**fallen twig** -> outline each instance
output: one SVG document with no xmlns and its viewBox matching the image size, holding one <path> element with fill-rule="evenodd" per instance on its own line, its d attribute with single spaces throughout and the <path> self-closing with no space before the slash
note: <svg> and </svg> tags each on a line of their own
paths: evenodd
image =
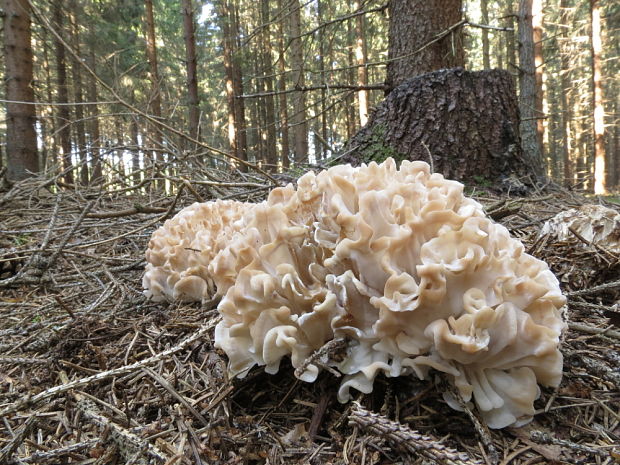
<svg viewBox="0 0 620 465">
<path fill-rule="evenodd" d="M 5 416 L 30 406 L 36 405 L 43 401 L 58 395 L 80 387 L 112 377 L 129 373 L 166 358 L 172 354 L 184 349 L 195 341 L 206 335 L 215 325 L 216 321 L 212 320 L 207 324 L 203 325 L 199 330 L 173 347 L 146 359 L 114 369 L 106 371 L 50 388 L 38 394 L 31 397 L 27 397 L 0 410 L 0 417 Z"/>
<path fill-rule="evenodd" d="M 366 410 L 358 402 L 352 402 L 353 407 L 349 419 L 350 424 L 355 425 L 367 431 L 386 439 L 396 447 L 409 453 L 419 455 L 434 461 L 438 461 L 447 465 L 481 465 L 481 461 L 469 458 L 466 453 L 461 453 L 428 436 L 415 431 L 407 426 L 391 420 L 379 414 Z"/>
<path fill-rule="evenodd" d="M 596 294 L 600 292 L 613 290 L 620 289 L 620 281 L 616 281 L 610 282 L 597 286 L 588 289 L 584 289 L 567 293 L 566 295 L 569 297 L 574 297 L 588 295 Z"/>
</svg>

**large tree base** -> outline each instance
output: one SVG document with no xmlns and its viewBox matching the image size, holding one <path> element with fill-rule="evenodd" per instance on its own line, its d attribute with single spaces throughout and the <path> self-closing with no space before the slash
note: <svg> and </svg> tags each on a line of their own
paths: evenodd
<svg viewBox="0 0 620 465">
<path fill-rule="evenodd" d="M 512 77 L 508 72 L 500 70 L 472 72 L 457 68 L 428 73 L 409 80 L 394 89 L 376 109 L 368 122 L 348 143 L 342 160 L 355 165 L 364 162 L 381 161 L 390 156 L 400 160 L 421 160 L 430 162 L 435 172 L 442 173 L 445 177 L 469 183 L 496 183 L 512 175 L 522 178 L 529 176 L 532 171 L 524 159 L 520 142 L 518 105 Z"/>
</svg>

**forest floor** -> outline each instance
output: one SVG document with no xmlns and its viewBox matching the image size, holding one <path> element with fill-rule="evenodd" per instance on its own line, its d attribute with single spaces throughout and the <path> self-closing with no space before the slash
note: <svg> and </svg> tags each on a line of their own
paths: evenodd
<svg viewBox="0 0 620 465">
<path fill-rule="evenodd" d="M 377 379 L 373 394 L 359 396 L 358 403 L 341 404 L 335 399 L 339 382 L 325 371 L 313 385 L 296 380 L 291 367 L 283 367 L 277 375 L 268 375 L 258 367 L 242 380 L 227 379 L 225 354 L 213 348 L 213 331 L 219 316 L 214 304 L 164 304 L 147 301 L 141 292 L 144 254 L 151 233 L 176 211 L 216 190 L 217 196 L 242 199 L 259 198 L 267 191 L 252 183 L 214 182 L 187 186 L 175 198 L 135 193 L 129 189 L 103 193 L 93 190 L 57 190 L 53 180 L 31 179 L 0 195 L 0 464 L 368 464 L 446 463 L 451 464 L 510 464 L 561 463 L 606 464 L 620 462 L 620 259 L 613 252 L 583 243 L 578 237 L 559 243 L 539 234 L 543 222 L 561 211 L 595 201 L 557 188 L 540 191 L 525 199 L 502 197 L 482 191 L 472 193 L 495 219 L 523 241 L 529 253 L 547 261 L 558 276 L 568 297 L 569 320 L 563 343 L 564 377 L 559 389 L 543 388 L 534 420 L 524 427 L 488 431 L 474 416 L 452 410 L 442 401 L 440 380 L 421 381 L 408 377 Z"/>
</svg>

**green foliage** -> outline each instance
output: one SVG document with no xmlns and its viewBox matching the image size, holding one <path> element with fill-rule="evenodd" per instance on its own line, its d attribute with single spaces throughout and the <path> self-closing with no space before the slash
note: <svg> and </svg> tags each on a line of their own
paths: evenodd
<svg viewBox="0 0 620 465">
<path fill-rule="evenodd" d="M 398 152 L 392 147 L 385 144 L 385 138 L 387 127 L 384 125 L 379 124 L 373 127 L 368 144 L 362 151 L 362 160 L 366 163 L 373 161 L 380 163 L 384 161 L 388 158 L 393 158 L 398 162 L 403 161 L 406 157 L 402 154 Z"/>
<path fill-rule="evenodd" d="M 13 243 L 18 247 L 24 246 L 25 245 L 31 242 L 31 238 L 29 235 L 25 234 L 22 234 L 18 235 L 12 236 Z"/>
<path fill-rule="evenodd" d="M 493 183 L 491 181 L 480 175 L 475 175 L 474 174 L 473 179 L 477 186 L 481 187 L 488 188 L 493 186 Z"/>
</svg>

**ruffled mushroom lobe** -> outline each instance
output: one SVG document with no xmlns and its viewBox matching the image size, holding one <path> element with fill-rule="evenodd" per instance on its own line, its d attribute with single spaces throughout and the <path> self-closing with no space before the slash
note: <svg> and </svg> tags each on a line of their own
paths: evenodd
<svg viewBox="0 0 620 465">
<path fill-rule="evenodd" d="M 216 207 L 190 206 L 153 235 L 145 281 L 146 294 L 154 297 L 203 299 L 215 291 L 223 297 L 218 307 L 222 319 L 215 331 L 215 344 L 228 354 L 230 374 L 242 377 L 255 365 L 265 366 L 266 372 L 277 373 L 282 358 L 289 357 L 299 379 L 312 383 L 325 363 L 344 374 L 337 398 L 344 403 L 351 398 L 351 388 L 368 394 L 378 373 L 391 377 L 413 374 L 424 379 L 431 369 L 446 373 L 464 401 L 474 403 L 492 429 L 527 423 L 534 413 L 533 401 L 539 396 L 539 385 L 558 386 L 562 373 L 562 358 L 558 345 L 565 324 L 561 310 L 565 303 L 557 280 L 545 263 L 525 253 L 522 244 L 503 227 L 485 216 L 482 205 L 463 195 L 463 185 L 431 173 L 427 163 L 403 161 L 399 169 L 390 158 L 383 163 L 358 167 L 336 166 L 317 174 L 310 172 L 299 178 L 297 185 L 274 189 L 265 202 L 250 206 L 231 204 L 232 210 L 223 220 L 186 219 L 194 215 L 215 214 Z M 308 363 L 312 355 L 333 339 L 349 341 L 343 359 Z M 212 229 L 201 236 L 200 229 L 206 225 Z M 216 208 L 221 214 L 226 207 L 220 202 Z M 204 252 L 188 254 L 194 246 Z M 448 394 L 445 400 L 457 407 Z"/>
</svg>

